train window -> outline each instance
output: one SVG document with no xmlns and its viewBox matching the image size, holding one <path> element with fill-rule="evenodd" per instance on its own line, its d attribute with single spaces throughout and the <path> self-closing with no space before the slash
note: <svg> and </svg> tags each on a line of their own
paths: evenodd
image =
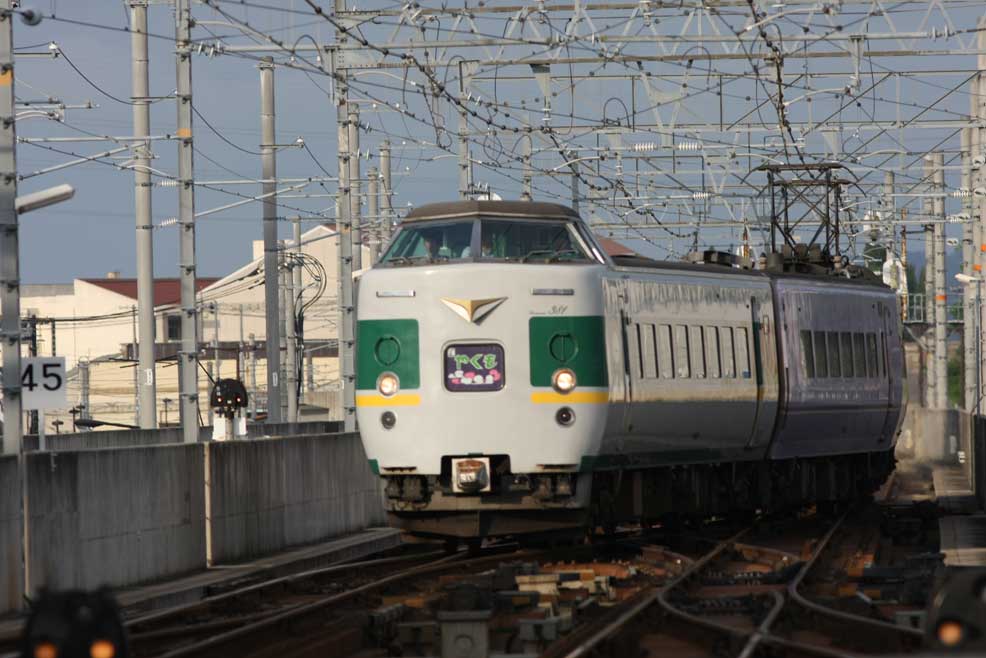
<svg viewBox="0 0 986 658">
<path fill-rule="evenodd" d="M 708 371 L 708 377 L 717 379 L 721 377 L 719 342 L 716 327 L 703 327 L 705 340 L 704 342 L 706 355 L 706 363 Z"/>
<path fill-rule="evenodd" d="M 670 379 L 674 378 L 674 361 L 672 345 L 671 325 L 659 325 L 657 328 L 658 350 L 658 366 L 661 378 Z"/>
<path fill-rule="evenodd" d="M 720 327 L 719 330 L 722 376 L 725 378 L 735 378 L 734 358 L 732 328 L 728 327 Z"/>
<path fill-rule="evenodd" d="M 402 265 L 432 263 L 465 259 L 469 257 L 474 223 L 471 219 L 452 222 L 428 222 L 404 228 L 400 231 L 383 257 L 380 262 L 394 265 Z"/>
<path fill-rule="evenodd" d="M 877 361 L 876 335 L 873 333 L 866 333 L 867 351 L 867 373 L 870 378 L 878 378 Z"/>
<path fill-rule="evenodd" d="M 817 377 L 824 378 L 828 378 L 828 351 L 826 345 L 826 333 L 820 331 L 813 334 L 814 340 L 815 362 L 815 370 Z"/>
<path fill-rule="evenodd" d="M 675 377 L 680 378 L 690 378 L 689 353 L 687 327 L 683 325 L 674 325 L 674 351 Z"/>
<path fill-rule="evenodd" d="M 840 350 L 842 377 L 849 378 L 853 377 L 852 344 L 852 334 L 848 332 L 842 332 L 840 335 Z"/>
<path fill-rule="evenodd" d="M 866 377 L 865 356 L 865 347 L 864 338 L 862 333 L 853 333 L 853 347 L 854 371 L 855 377 Z"/>
<path fill-rule="evenodd" d="M 689 331 L 690 359 L 692 376 L 699 378 L 705 378 L 706 374 L 704 355 L 704 346 L 702 326 L 690 326 Z"/>
<path fill-rule="evenodd" d="M 641 344 L 640 349 L 641 369 L 643 378 L 652 379 L 657 378 L 657 356 L 655 346 L 655 342 L 654 325 L 648 324 L 640 324 L 638 327 L 638 333 Z"/>
<path fill-rule="evenodd" d="M 806 330 L 801 330 L 802 354 L 802 362 L 803 370 L 807 378 L 815 378 L 814 361 L 814 354 L 811 331 Z"/>
<path fill-rule="evenodd" d="M 751 376 L 751 371 L 749 359 L 748 336 L 748 332 L 746 328 L 735 328 L 736 363 L 738 375 L 743 378 L 749 379 Z"/>
<path fill-rule="evenodd" d="M 884 332 L 880 332 L 880 348 L 878 352 L 878 358 L 880 374 L 881 377 L 886 377 L 886 336 Z"/>
<path fill-rule="evenodd" d="M 838 332 L 825 332 L 827 337 L 828 361 L 829 377 L 842 377 L 839 341 L 839 336 Z"/>
</svg>

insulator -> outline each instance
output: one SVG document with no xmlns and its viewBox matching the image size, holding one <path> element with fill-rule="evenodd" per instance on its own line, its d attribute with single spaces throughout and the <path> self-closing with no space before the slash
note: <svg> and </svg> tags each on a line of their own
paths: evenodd
<svg viewBox="0 0 986 658">
<path fill-rule="evenodd" d="M 176 180 L 166 179 L 168 180 L 159 181 L 157 186 L 164 187 L 178 187 L 178 181 Z"/>
<path fill-rule="evenodd" d="M 704 200 L 710 198 L 710 193 L 706 192 L 695 192 L 691 195 L 693 200 Z"/>
<path fill-rule="evenodd" d="M 175 225 L 178 223 L 178 219 L 173 217 L 162 221 L 154 228 L 163 228 Z"/>
<path fill-rule="evenodd" d="M 684 141 L 677 144 L 676 148 L 681 151 L 698 151 L 702 149 L 702 144 L 697 141 Z"/>
<path fill-rule="evenodd" d="M 973 195 L 970 189 L 964 188 L 960 188 L 952 191 L 950 195 L 954 198 L 967 198 Z"/>
<path fill-rule="evenodd" d="M 641 152 L 657 150 L 659 145 L 655 142 L 642 142 L 633 145 L 633 152 Z"/>
</svg>

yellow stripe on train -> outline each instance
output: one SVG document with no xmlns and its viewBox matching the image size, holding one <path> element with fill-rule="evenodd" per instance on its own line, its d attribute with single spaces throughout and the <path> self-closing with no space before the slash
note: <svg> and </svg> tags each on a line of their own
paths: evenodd
<svg viewBox="0 0 986 658">
<path fill-rule="evenodd" d="M 544 391 L 531 393 L 531 402 L 537 404 L 600 404 L 609 402 L 609 395 L 607 391 L 575 391 L 565 394 L 558 393 L 553 391 Z"/>
<path fill-rule="evenodd" d="M 412 393 L 398 394 L 390 397 L 374 394 L 364 394 L 356 396 L 356 403 L 357 407 L 379 407 L 418 406 L 421 402 L 421 395 Z"/>
</svg>

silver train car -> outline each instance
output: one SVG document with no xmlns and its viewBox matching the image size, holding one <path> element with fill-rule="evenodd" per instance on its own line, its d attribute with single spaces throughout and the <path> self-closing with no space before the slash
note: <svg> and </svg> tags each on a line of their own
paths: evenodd
<svg viewBox="0 0 986 658">
<path fill-rule="evenodd" d="M 390 522 L 414 534 L 469 539 L 611 526 L 622 521 L 726 513 L 846 499 L 873 492 L 894 468 L 893 452 L 906 401 L 903 351 L 895 294 L 873 278 L 744 270 L 725 266 L 658 262 L 631 256 L 609 256 L 573 210 L 556 204 L 506 201 L 465 201 L 423 206 L 409 213 L 379 263 L 360 278 L 357 306 L 357 420 L 372 470 L 384 479 Z"/>
</svg>

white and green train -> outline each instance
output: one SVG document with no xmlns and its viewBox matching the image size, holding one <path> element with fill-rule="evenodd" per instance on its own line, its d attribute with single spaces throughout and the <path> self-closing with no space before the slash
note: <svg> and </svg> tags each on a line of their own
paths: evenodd
<svg viewBox="0 0 986 658">
<path fill-rule="evenodd" d="M 609 256 L 573 210 L 556 204 L 507 201 L 463 201 L 423 206 L 408 214 L 379 263 L 360 278 L 357 308 L 357 418 L 370 465 L 384 480 L 391 523 L 415 534 L 464 538 L 552 532 L 633 519 L 658 519 L 669 514 L 704 515 L 851 498 L 876 489 L 894 467 L 893 451 L 905 403 L 903 354 L 895 294 L 880 283 L 848 269 L 836 274 L 751 271 L 727 266 L 657 262 L 634 256 Z"/>
</svg>

